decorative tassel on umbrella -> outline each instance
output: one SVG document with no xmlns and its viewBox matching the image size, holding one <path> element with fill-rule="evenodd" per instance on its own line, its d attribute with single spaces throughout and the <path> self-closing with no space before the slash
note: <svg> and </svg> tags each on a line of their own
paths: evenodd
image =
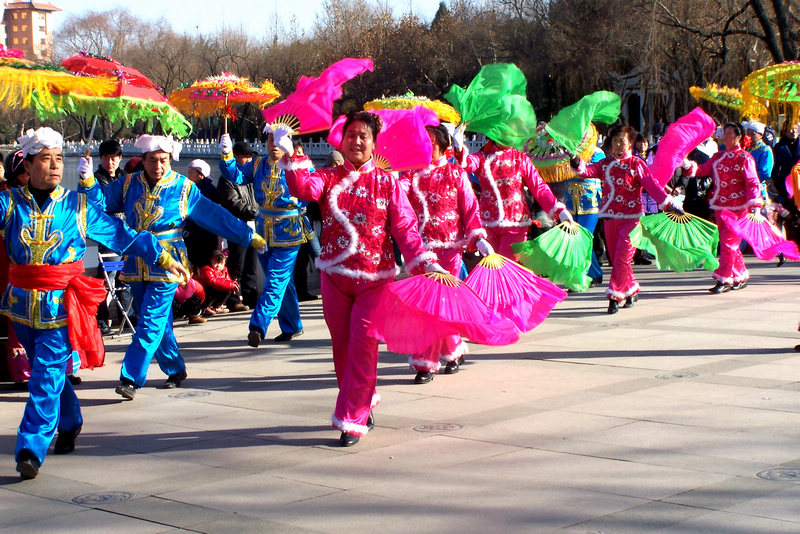
<svg viewBox="0 0 800 534">
<path fill-rule="evenodd" d="M 522 332 L 530 331 L 541 323 L 555 306 L 566 298 L 567 293 L 550 282 L 539 277 L 526 268 L 499 254 L 493 254 L 483 258 L 471 272 L 464 283 L 473 289 L 476 293 L 489 307 L 500 315 L 513 321 L 517 328 Z"/>
<path fill-rule="evenodd" d="M 513 322 L 494 313 L 470 287 L 451 275 L 438 273 L 426 273 L 388 284 L 381 300 L 380 311 L 371 328 L 378 339 L 385 341 L 389 350 L 399 353 L 416 354 L 428 349 L 433 343 L 449 335 L 460 335 L 476 343 L 487 345 L 507 345 L 518 341 L 519 333 Z"/>
<path fill-rule="evenodd" d="M 720 265 L 716 257 L 716 251 L 719 240 L 719 233 L 715 224 L 690 214 L 680 214 L 669 211 L 642 217 L 639 224 L 630 233 L 632 243 L 635 248 L 644 249 L 654 254 L 657 268 L 661 270 L 671 270 L 675 272 L 684 272 L 701 266 L 707 270 L 714 270 Z"/>
<path fill-rule="evenodd" d="M 592 280 L 586 274 L 591 264 L 591 257 L 593 237 L 589 231 L 575 223 L 564 222 L 557 225 L 533 240 L 511 245 L 519 262 L 539 275 L 548 277 L 552 282 L 561 284 L 574 291 L 585 291 L 589 286 Z"/>
<path fill-rule="evenodd" d="M 373 62 L 369 59 L 346 58 L 335 63 L 323 71 L 319 77 L 301 77 L 297 84 L 296 90 L 285 99 L 261 112 L 267 124 L 274 125 L 282 124 L 288 126 L 295 133 L 303 134 L 331 129 L 333 102 L 340 98 L 342 94 L 342 85 L 347 81 L 367 71 L 373 71 Z"/>
<path fill-rule="evenodd" d="M 373 156 L 377 165 L 387 170 L 396 171 L 425 168 L 430 164 L 432 149 L 430 139 L 425 127 L 439 125 L 439 120 L 433 111 L 424 107 L 417 107 L 411 110 L 403 109 L 394 109 L 376 110 L 372 112 L 381 118 L 383 125 L 375 141 Z M 342 139 L 342 132 L 346 116 L 337 117 L 330 131 L 327 142 L 335 147 L 339 147 Z"/>
<path fill-rule="evenodd" d="M 800 261 L 800 252 L 796 243 L 784 239 L 777 229 L 764 217 L 759 213 L 750 212 L 740 217 L 728 210 L 721 210 L 717 216 L 727 223 L 734 232 L 751 246 L 757 258 L 767 261 L 772 259 L 781 253 L 788 259 L 794 261 Z"/>
</svg>

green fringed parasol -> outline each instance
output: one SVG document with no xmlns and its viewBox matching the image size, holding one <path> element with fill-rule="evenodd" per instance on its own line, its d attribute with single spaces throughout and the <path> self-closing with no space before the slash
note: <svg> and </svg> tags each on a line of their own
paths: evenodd
<svg viewBox="0 0 800 534">
<path fill-rule="evenodd" d="M 527 82 L 523 73 L 515 65 L 498 63 L 484 66 L 466 89 L 453 85 L 444 98 L 450 102 L 461 115 L 461 122 L 465 125 L 467 130 L 482 133 L 499 144 L 523 150 L 527 141 L 536 134 L 536 116 L 532 106 L 526 96 Z"/>
<path fill-rule="evenodd" d="M 563 222 L 533 240 L 514 244 L 512 248 L 516 255 L 519 262 L 539 275 L 548 277 L 552 282 L 561 284 L 574 291 L 585 291 L 589 286 L 592 280 L 586 274 L 591 264 L 591 257 L 593 236 L 588 230 L 575 223 Z"/>
<path fill-rule="evenodd" d="M 639 224 L 629 233 L 634 247 L 646 250 L 655 256 L 657 269 L 681 272 L 695 269 L 701 266 L 707 270 L 713 270 L 720 266 L 715 256 L 719 238 L 717 226 L 710 222 L 690 214 L 680 214 L 673 212 L 664 212 L 642 217 Z"/>
</svg>

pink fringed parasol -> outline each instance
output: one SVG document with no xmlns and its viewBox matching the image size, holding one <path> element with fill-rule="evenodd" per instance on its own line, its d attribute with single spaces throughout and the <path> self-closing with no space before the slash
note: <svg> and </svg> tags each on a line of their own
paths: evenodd
<svg viewBox="0 0 800 534">
<path fill-rule="evenodd" d="M 385 341 L 390 351 L 407 354 L 420 353 L 445 336 L 456 334 L 461 335 L 476 343 L 487 345 L 507 345 L 518 341 L 519 334 L 514 324 L 509 320 L 501 317 L 491 310 L 471 288 L 449 274 L 428 273 L 411 277 L 388 285 L 381 300 L 380 314 L 373 324 L 374 333 L 378 339 Z"/>
<path fill-rule="evenodd" d="M 567 293 L 550 282 L 536 276 L 533 272 L 511 260 L 498 254 L 493 254 L 482 259 L 470 273 L 464 283 L 471 288 L 486 302 L 489 307 L 502 316 L 513 321 L 516 327 L 522 332 L 530 331 L 544 321 L 555 305 L 566 298 Z"/>
<path fill-rule="evenodd" d="M 698 144 L 712 136 L 715 132 L 716 126 L 712 118 L 699 108 L 696 108 L 689 113 L 680 118 L 669 126 L 665 135 L 659 142 L 653 163 L 650 167 L 650 171 L 654 179 L 662 186 L 666 185 L 672 177 L 675 170 Z"/>
<path fill-rule="evenodd" d="M 721 210 L 718 214 L 719 218 L 732 228 L 734 232 L 751 246 L 757 258 L 764 260 L 771 260 L 781 253 L 788 259 L 794 261 L 800 261 L 800 253 L 796 244 L 783 238 L 778 231 L 768 220 L 758 213 L 748 213 L 740 217 L 728 210 Z"/>
<path fill-rule="evenodd" d="M 331 129 L 333 102 L 341 97 L 342 91 L 341 86 L 347 81 L 364 72 L 373 70 L 373 62 L 369 59 L 346 58 L 335 63 L 323 71 L 318 78 L 302 76 L 297 84 L 296 90 L 285 99 L 261 112 L 268 124 L 284 124 L 290 127 L 296 133 L 302 134 Z"/>
<path fill-rule="evenodd" d="M 403 109 L 385 109 L 370 111 L 381 118 L 383 126 L 377 137 L 373 154 L 377 165 L 387 170 L 400 171 L 424 168 L 429 165 L 431 158 L 431 141 L 425 127 L 438 125 L 439 121 L 435 112 L 429 109 L 420 106 L 411 110 Z M 332 146 L 339 147 L 343 134 L 342 130 L 346 117 L 342 115 L 335 120 L 328 137 L 328 141 Z"/>
</svg>

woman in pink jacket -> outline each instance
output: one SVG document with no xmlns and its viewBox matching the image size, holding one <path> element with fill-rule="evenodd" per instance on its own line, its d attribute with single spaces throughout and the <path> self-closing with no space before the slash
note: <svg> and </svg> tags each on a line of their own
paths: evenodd
<svg viewBox="0 0 800 534">
<path fill-rule="evenodd" d="M 604 219 L 604 230 L 609 258 L 612 264 L 609 286 L 606 293 L 609 300 L 608 313 L 613 314 L 618 311 L 620 302 L 625 301 L 624 308 L 632 307 L 638 299 L 639 287 L 631 265 L 635 251 L 629 234 L 639 222 L 639 218 L 643 215 L 642 192 L 643 187 L 662 209 L 670 205 L 680 211 L 680 204 L 675 202 L 653 178 L 644 160 L 631 153 L 637 133 L 633 127 L 618 125 L 611 128 L 608 135 L 611 139 L 611 155 L 588 166 L 579 158 L 572 158 L 571 164 L 575 173 L 587 178 L 598 178 L 602 180 L 602 200 L 597 217 Z"/>
<path fill-rule="evenodd" d="M 345 159 L 344 165 L 309 173 L 310 160 L 305 156 L 284 157 L 279 164 L 285 170 L 290 192 L 301 200 L 318 202 L 322 213 L 321 254 L 316 263 L 321 272 L 321 287 L 324 317 L 330 332 L 339 392 L 332 420 L 333 426 L 342 431 L 340 442 L 342 446 L 353 446 L 374 424 L 371 411 L 381 399 L 376 391 L 378 351 L 378 341 L 370 330 L 381 294 L 397 273 L 391 238 L 395 241 L 406 260 L 407 270 L 446 272 L 436 263 L 436 255 L 424 249 L 413 210 L 396 177 L 375 165 L 372 156 L 376 137 L 381 128 L 381 120 L 377 115 L 360 111 L 348 115 L 344 125 L 340 149 Z"/>
</svg>

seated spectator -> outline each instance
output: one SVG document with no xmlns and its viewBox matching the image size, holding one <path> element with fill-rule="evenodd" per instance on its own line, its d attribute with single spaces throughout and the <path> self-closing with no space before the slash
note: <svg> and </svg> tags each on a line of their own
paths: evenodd
<svg viewBox="0 0 800 534">
<path fill-rule="evenodd" d="M 238 282 L 232 280 L 225 265 L 226 259 L 224 253 L 219 250 L 215 250 L 210 256 L 209 265 L 202 266 L 198 271 L 194 278 L 204 287 L 206 297 L 203 303 L 204 315 L 211 316 L 229 312 L 228 308 L 224 305 L 229 295 L 233 292 L 238 292 L 239 288 Z"/>
<path fill-rule="evenodd" d="M 175 294 L 173 305 L 173 314 L 176 319 L 188 317 L 188 324 L 201 324 L 206 322 L 205 318 L 201 316 L 203 302 L 205 299 L 205 292 L 203 286 L 191 277 L 184 286 L 179 286 Z"/>
</svg>

